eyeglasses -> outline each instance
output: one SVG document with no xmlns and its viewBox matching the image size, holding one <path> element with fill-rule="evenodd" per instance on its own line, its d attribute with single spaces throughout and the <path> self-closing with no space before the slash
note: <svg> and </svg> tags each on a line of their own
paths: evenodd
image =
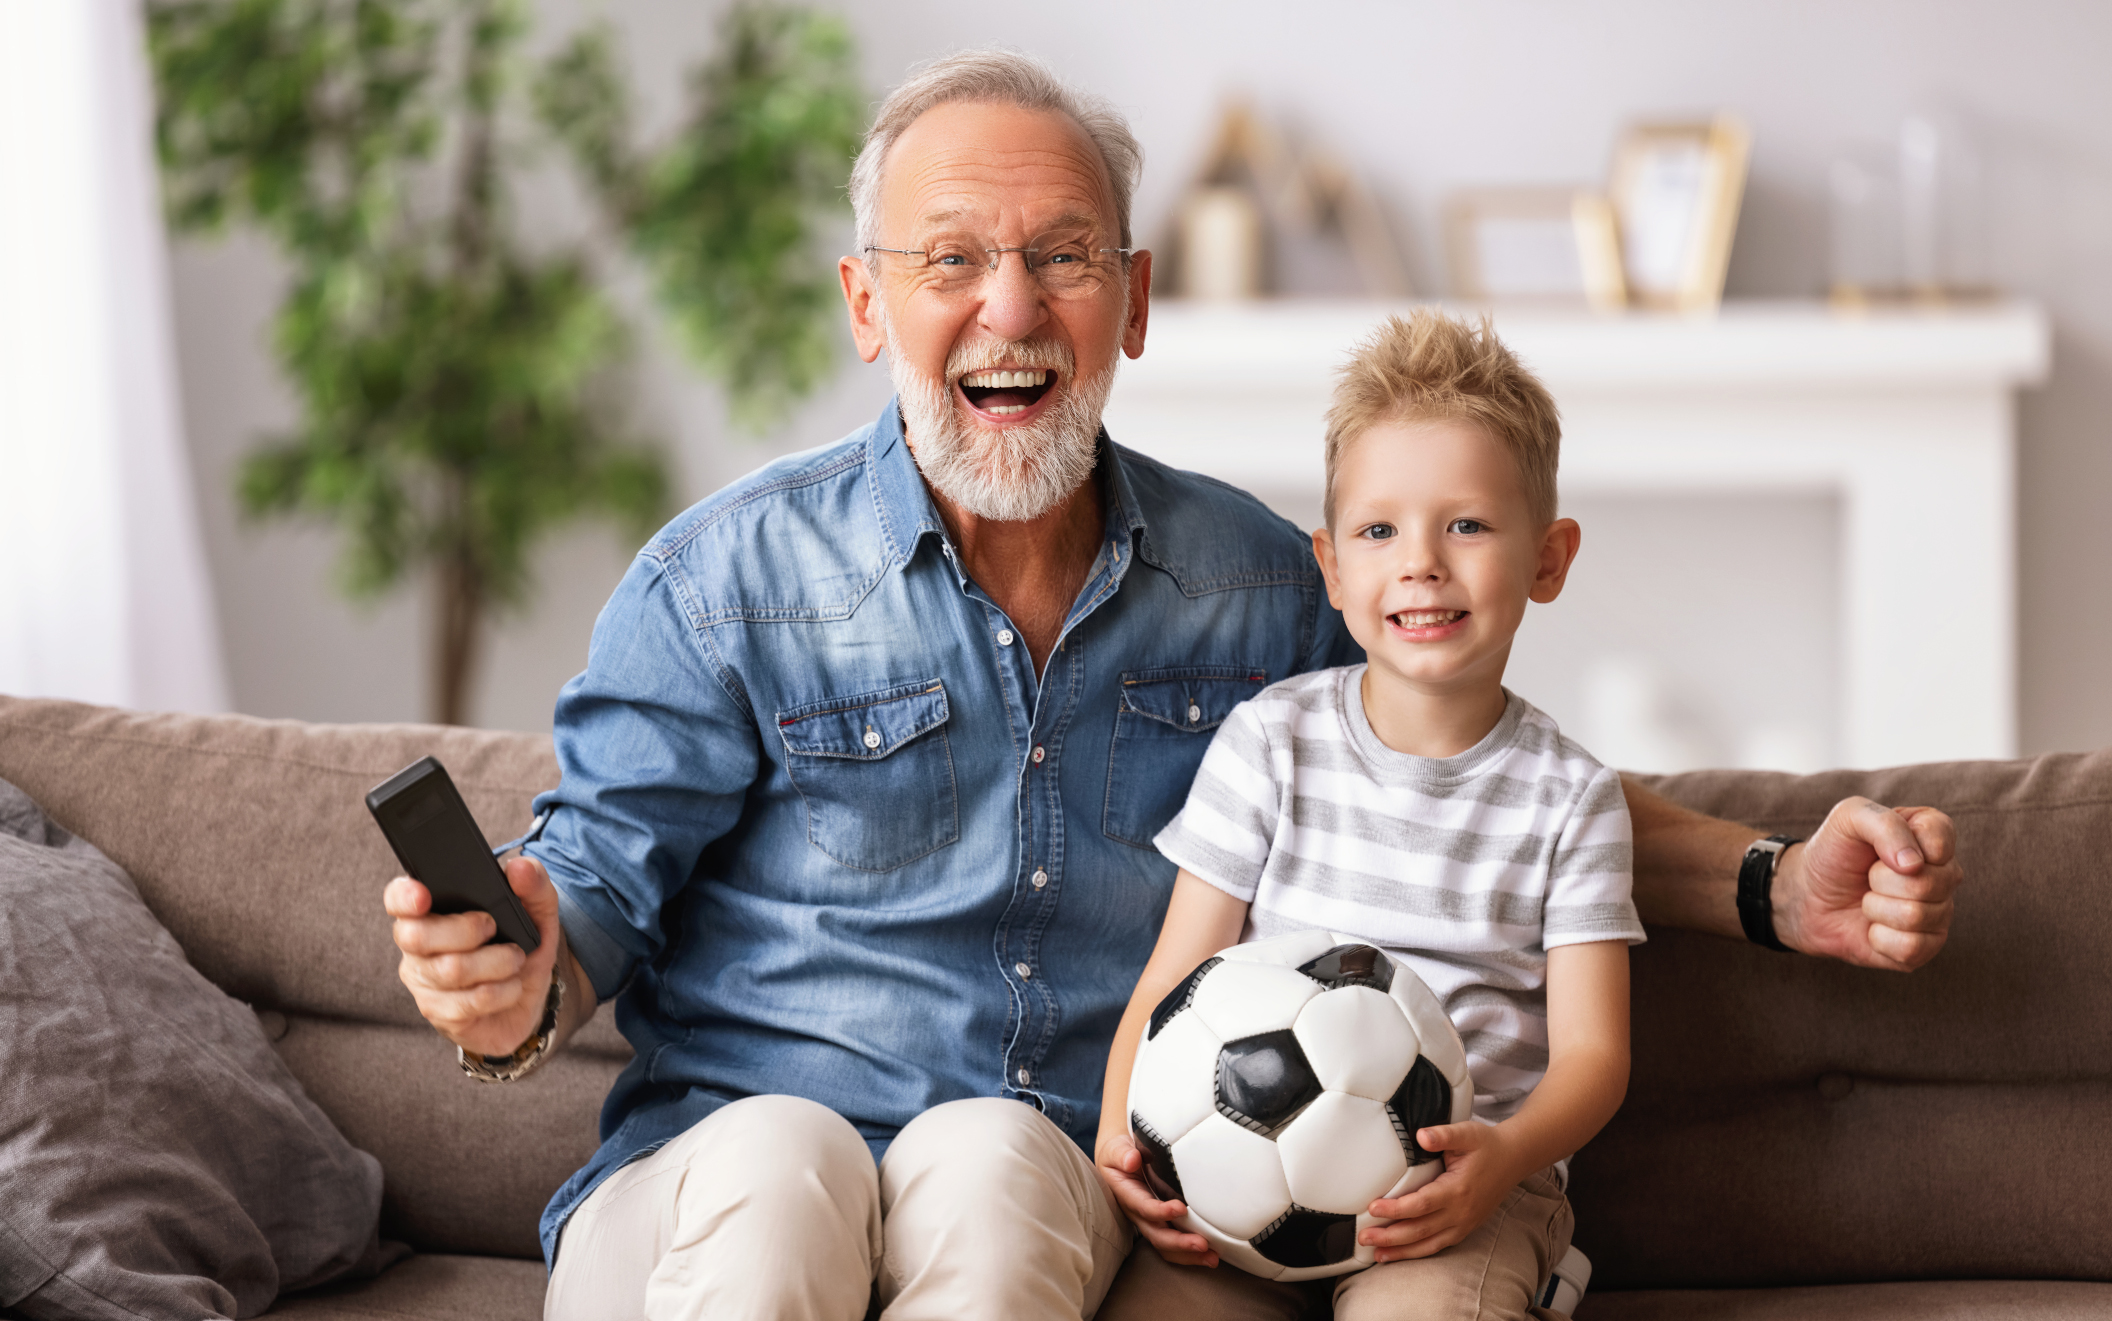
<svg viewBox="0 0 2112 1321">
<path fill-rule="evenodd" d="M 1085 236 L 1046 236 L 1027 246 L 998 246 L 973 237 L 961 236 L 933 240 L 922 249 L 899 249 L 870 245 L 862 250 L 868 253 L 884 252 L 902 257 L 943 295 L 962 295 L 975 289 L 985 277 L 995 273 L 1005 253 L 1019 253 L 1027 271 L 1054 298 L 1084 297 L 1098 291 L 1118 261 L 1125 261 L 1137 250 L 1133 248 L 1095 248 Z"/>
</svg>

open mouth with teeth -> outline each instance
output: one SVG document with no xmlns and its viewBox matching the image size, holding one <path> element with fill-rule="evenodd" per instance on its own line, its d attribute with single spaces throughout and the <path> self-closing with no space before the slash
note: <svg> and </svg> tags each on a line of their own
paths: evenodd
<svg viewBox="0 0 2112 1321">
<path fill-rule="evenodd" d="M 959 380 L 959 389 L 970 405 L 978 411 L 995 417 L 1010 417 L 1025 413 L 1049 394 L 1055 383 L 1055 373 L 1044 369 L 1009 369 L 966 373 Z"/>
<path fill-rule="evenodd" d="M 1428 636 L 1446 631 L 1466 618 L 1469 612 L 1461 610 L 1417 610 L 1396 612 L 1387 616 L 1388 622 L 1403 632 Z"/>
</svg>

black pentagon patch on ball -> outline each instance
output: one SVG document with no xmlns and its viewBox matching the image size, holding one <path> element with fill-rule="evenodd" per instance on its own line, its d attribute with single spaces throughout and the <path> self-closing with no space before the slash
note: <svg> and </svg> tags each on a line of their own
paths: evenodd
<svg viewBox="0 0 2112 1321">
<path fill-rule="evenodd" d="M 1357 1216 L 1315 1211 L 1295 1205 L 1249 1243 L 1269 1261 L 1290 1268 L 1305 1268 L 1337 1264 L 1352 1257 L 1356 1250 Z"/>
<path fill-rule="evenodd" d="M 1392 961 L 1380 950 L 1365 944 L 1345 944 L 1333 948 L 1317 958 L 1301 966 L 1298 971 L 1332 989 L 1355 986 L 1368 986 L 1383 992 L 1389 992 L 1395 970 Z"/>
<path fill-rule="evenodd" d="M 1137 1113 L 1132 1112 L 1130 1118 L 1133 1137 L 1143 1158 L 1143 1174 L 1154 1195 L 1161 1200 L 1186 1200 L 1170 1150 L 1170 1144 Z"/>
<path fill-rule="evenodd" d="M 1420 1054 L 1406 1077 L 1388 1102 L 1388 1113 L 1411 1166 L 1439 1159 L 1439 1153 L 1426 1151 L 1415 1141 L 1415 1134 L 1422 1128 L 1451 1123 L 1452 1088 L 1434 1064 Z"/>
<path fill-rule="evenodd" d="M 1266 1135 L 1282 1127 L 1320 1095 L 1323 1089 L 1292 1030 L 1285 1029 L 1227 1042 L 1219 1052 L 1216 1081 L 1216 1104 L 1219 1111 L 1249 1130 Z"/>
<path fill-rule="evenodd" d="M 1145 1040 L 1153 1040 L 1167 1022 L 1190 1007 L 1196 989 L 1203 977 L 1224 960 L 1214 955 L 1202 963 L 1168 993 L 1153 1010 L 1150 1017 Z"/>
</svg>

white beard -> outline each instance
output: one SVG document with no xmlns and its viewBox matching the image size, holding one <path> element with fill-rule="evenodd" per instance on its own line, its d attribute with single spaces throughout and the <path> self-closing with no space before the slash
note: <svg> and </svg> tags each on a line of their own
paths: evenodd
<svg viewBox="0 0 2112 1321">
<path fill-rule="evenodd" d="M 950 353 L 943 379 L 932 379 L 890 352 L 889 365 L 915 461 L 931 486 L 953 504 L 980 519 L 1009 522 L 1033 520 L 1053 509 L 1089 479 L 1094 468 L 1101 415 L 1114 383 L 1119 356 L 1088 380 L 1077 379 L 1073 354 L 1061 343 L 1038 339 L 1010 343 L 993 341 L 958 346 Z M 1027 424 L 987 430 L 971 420 L 957 402 L 951 382 L 968 373 L 1002 365 L 1056 371 L 1060 397 L 1046 411 Z M 892 342 L 892 327 L 883 323 L 883 330 Z"/>
</svg>

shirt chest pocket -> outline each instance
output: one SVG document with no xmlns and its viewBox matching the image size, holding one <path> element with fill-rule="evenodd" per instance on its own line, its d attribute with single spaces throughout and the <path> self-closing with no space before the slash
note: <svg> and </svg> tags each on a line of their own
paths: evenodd
<svg viewBox="0 0 2112 1321">
<path fill-rule="evenodd" d="M 1269 678 L 1259 667 L 1221 666 L 1188 666 L 1126 672 L 1121 675 L 1121 693 L 1111 747 L 1103 830 L 1110 838 L 1144 849 L 1182 806 L 1213 733 L 1237 705 L 1261 692 Z"/>
<path fill-rule="evenodd" d="M 946 726 L 951 713 L 942 683 L 935 678 L 864 694 L 830 698 L 777 713 L 789 776 L 804 800 L 810 844 L 847 867 L 876 872 L 890 871 L 951 844 L 959 838 L 958 798 Z"/>
</svg>

